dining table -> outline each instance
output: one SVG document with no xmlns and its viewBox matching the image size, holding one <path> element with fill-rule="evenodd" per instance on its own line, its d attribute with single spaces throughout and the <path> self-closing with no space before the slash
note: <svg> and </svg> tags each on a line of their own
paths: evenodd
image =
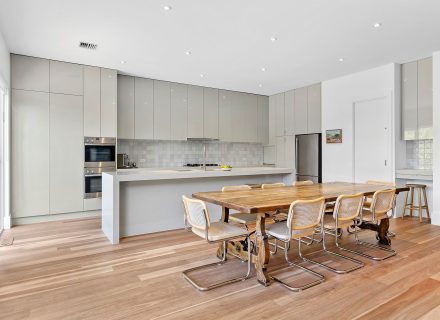
<svg viewBox="0 0 440 320">
<path fill-rule="evenodd" d="M 193 194 L 193 198 L 199 199 L 222 207 L 222 221 L 228 222 L 229 218 L 229 210 L 234 210 L 245 213 L 252 213 L 256 215 L 256 252 L 253 259 L 255 266 L 257 278 L 260 283 L 266 286 L 270 284 L 271 280 L 267 270 L 270 259 L 270 252 L 268 238 L 266 231 L 266 221 L 274 212 L 287 211 L 292 203 L 297 200 L 309 200 L 323 197 L 326 203 L 330 203 L 336 201 L 338 195 L 363 193 L 365 197 L 372 196 L 377 190 L 390 189 L 389 185 L 359 183 L 337 182 L 329 182 L 327 183 L 318 183 L 310 185 L 294 186 L 287 186 L 267 189 L 257 188 L 252 188 L 248 190 L 203 192 L 197 192 Z M 389 223 L 389 218 L 381 219 L 379 224 L 363 221 L 358 227 L 364 229 L 376 230 L 379 243 L 385 245 L 390 245 L 391 241 L 388 235 Z M 396 194 L 410 190 L 405 186 L 395 187 Z M 246 250 L 250 250 L 249 244 Z"/>
</svg>

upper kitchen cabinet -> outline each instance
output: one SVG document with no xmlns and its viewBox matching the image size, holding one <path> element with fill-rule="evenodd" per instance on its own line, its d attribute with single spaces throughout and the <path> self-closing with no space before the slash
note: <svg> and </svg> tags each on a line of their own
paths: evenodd
<svg viewBox="0 0 440 320">
<path fill-rule="evenodd" d="M 258 108 L 257 112 L 258 112 L 257 129 L 258 139 L 257 137 L 258 142 L 263 144 L 265 145 L 269 144 L 269 98 L 266 96 L 258 96 L 257 99 Z"/>
<path fill-rule="evenodd" d="M 118 75 L 117 96 L 117 124 L 118 138 L 123 139 L 134 139 L 135 131 L 134 124 L 135 114 L 134 116 L 135 108 L 135 78 L 130 76 L 126 76 Z"/>
<path fill-rule="evenodd" d="M 19 55 L 11 54 L 11 85 L 13 89 L 29 90 L 34 91 L 49 92 L 49 60 Z"/>
<path fill-rule="evenodd" d="M 117 70 L 101 68 L 101 133 L 100 137 L 116 137 L 117 131 Z"/>
<path fill-rule="evenodd" d="M 50 93 L 58 93 L 76 95 L 83 95 L 83 66 L 76 64 L 57 61 L 50 60 Z"/>
<path fill-rule="evenodd" d="M 204 138 L 217 139 L 219 138 L 219 90 L 212 88 L 203 88 L 203 134 Z"/>
<path fill-rule="evenodd" d="M 308 133 L 321 133 L 321 84 L 319 83 L 314 85 L 307 87 L 308 98 L 307 109 L 307 129 Z"/>
<path fill-rule="evenodd" d="M 135 78 L 134 87 L 134 116 L 134 135 L 135 139 L 154 139 L 154 84 L 153 80 L 149 79 L 141 78 Z M 126 124 L 130 125 L 131 121 Z M 119 103 L 118 106 L 119 109 Z"/>
<path fill-rule="evenodd" d="M 233 126 L 233 133 L 234 133 L 232 141 L 237 142 L 257 142 L 258 136 L 257 123 L 258 125 L 258 101 L 257 96 L 253 94 L 241 93 L 236 93 L 234 101 L 234 110 L 233 114 L 234 116 L 232 120 Z"/>
<path fill-rule="evenodd" d="M 277 137 L 284 136 L 285 134 L 285 95 L 284 93 L 280 93 L 276 95 L 275 94 L 276 100 L 276 135 Z"/>
<path fill-rule="evenodd" d="M 308 110 L 308 90 L 306 86 L 302 88 L 296 89 L 294 91 L 294 103 L 295 125 L 295 134 L 308 134 L 308 121 L 307 116 Z"/>
<path fill-rule="evenodd" d="M 189 85 L 188 88 L 188 138 L 204 138 L 204 88 L 197 86 Z"/>
<path fill-rule="evenodd" d="M 171 127 L 170 129 L 171 120 L 170 89 L 170 83 L 164 81 L 154 80 L 154 139 L 159 140 L 170 140 L 171 136 Z"/>
<path fill-rule="evenodd" d="M 284 135 L 289 136 L 295 135 L 295 114 L 294 110 L 295 106 L 295 99 L 294 90 L 290 90 L 285 93 L 284 115 Z"/>
<path fill-rule="evenodd" d="M 220 140 L 225 141 L 233 141 L 234 134 L 233 130 L 234 108 L 233 103 L 235 92 L 224 90 L 219 90 L 219 134 Z"/>
<path fill-rule="evenodd" d="M 269 96 L 269 145 L 275 146 L 276 144 L 276 129 L 277 125 L 276 120 L 276 95 L 271 95 L 273 96 Z"/>
<path fill-rule="evenodd" d="M 170 94 L 171 116 L 171 140 L 186 140 L 188 132 L 188 86 L 184 84 L 176 83 L 170 83 Z"/>
<path fill-rule="evenodd" d="M 100 94 L 101 76 L 101 72 L 99 67 L 95 67 L 85 66 L 84 69 L 84 136 L 95 137 L 101 136 L 101 98 Z"/>
<path fill-rule="evenodd" d="M 427 58 L 421 60 L 402 64 L 401 70 L 402 80 L 402 134 L 403 140 L 432 139 L 432 110 L 433 106 L 432 97 L 432 58 Z"/>
</svg>

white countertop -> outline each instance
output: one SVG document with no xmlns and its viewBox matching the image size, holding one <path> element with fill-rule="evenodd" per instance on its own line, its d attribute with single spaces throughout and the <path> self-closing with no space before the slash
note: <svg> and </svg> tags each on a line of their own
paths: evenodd
<svg viewBox="0 0 440 320">
<path fill-rule="evenodd" d="M 414 169 L 409 169 L 403 168 L 405 169 L 397 169 L 396 172 L 396 178 L 401 179 L 424 180 L 432 180 L 433 175 L 432 170 Z"/>
<path fill-rule="evenodd" d="M 255 175 L 286 174 L 290 174 L 294 173 L 294 169 L 269 167 L 250 167 L 248 168 L 234 168 L 230 171 L 225 171 L 209 169 L 205 171 L 201 169 L 185 168 L 146 168 L 124 169 L 120 169 L 116 172 L 103 173 L 103 175 L 107 175 L 112 176 L 115 181 L 133 181 L 156 180 L 179 179 L 199 178 L 218 177 L 238 176 Z"/>
</svg>

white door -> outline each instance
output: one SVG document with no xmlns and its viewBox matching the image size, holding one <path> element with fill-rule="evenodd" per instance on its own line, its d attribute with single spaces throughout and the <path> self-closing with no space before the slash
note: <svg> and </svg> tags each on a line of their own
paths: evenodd
<svg viewBox="0 0 440 320">
<path fill-rule="evenodd" d="M 376 99 L 354 103 L 354 182 L 364 182 L 368 180 L 382 180 L 389 181 L 393 179 L 390 160 L 391 160 L 391 141 L 389 98 L 384 97 Z"/>
</svg>

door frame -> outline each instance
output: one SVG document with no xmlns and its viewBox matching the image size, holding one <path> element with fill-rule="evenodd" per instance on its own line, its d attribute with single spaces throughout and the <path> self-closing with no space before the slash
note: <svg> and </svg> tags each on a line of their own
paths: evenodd
<svg viewBox="0 0 440 320">
<path fill-rule="evenodd" d="M 352 131 L 353 135 L 352 144 L 352 161 L 353 165 L 352 170 L 352 182 L 355 182 L 356 162 L 355 164 L 356 146 L 356 139 L 355 135 L 356 123 L 356 104 L 359 103 L 368 102 L 378 100 L 386 100 L 386 104 L 388 107 L 387 111 L 388 115 L 388 137 L 387 141 L 388 147 L 388 152 L 387 159 L 389 163 L 387 163 L 390 179 L 394 181 L 394 164 L 395 150 L 393 141 L 395 136 L 394 129 L 395 122 L 394 119 L 394 108 L 393 93 L 390 93 L 366 99 L 361 99 L 353 101 L 352 106 Z"/>
<path fill-rule="evenodd" d="M 3 123 L 2 130 L 3 128 L 3 150 L 0 151 L 0 156 L 3 157 L 2 165 L 0 169 L 2 172 L 3 181 L 0 181 L 0 219 L 2 219 L 4 229 L 8 229 L 11 227 L 10 204 L 10 89 L 6 81 L 0 76 L 0 89 L 4 92 L 3 110 L 0 110 L 0 119 Z M 1 233 L 4 230 L 0 230 Z"/>
</svg>

